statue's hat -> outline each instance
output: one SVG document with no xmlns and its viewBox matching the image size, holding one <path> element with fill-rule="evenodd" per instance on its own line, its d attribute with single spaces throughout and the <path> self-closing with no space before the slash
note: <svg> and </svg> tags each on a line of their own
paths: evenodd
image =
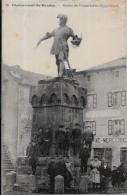
<svg viewBox="0 0 127 195">
<path fill-rule="evenodd" d="M 63 14 L 59 14 L 58 13 L 57 18 L 62 18 L 66 20 L 67 20 L 67 15 Z"/>
</svg>

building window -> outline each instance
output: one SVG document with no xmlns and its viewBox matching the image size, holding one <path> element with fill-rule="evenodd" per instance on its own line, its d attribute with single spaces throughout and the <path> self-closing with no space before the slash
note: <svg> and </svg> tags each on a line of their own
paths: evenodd
<svg viewBox="0 0 127 195">
<path fill-rule="evenodd" d="M 125 135 L 125 120 L 123 119 L 119 120 L 109 120 L 108 123 L 108 135 Z"/>
<path fill-rule="evenodd" d="M 97 157 L 98 157 L 99 160 L 102 160 L 104 157 L 104 148 L 94 148 L 94 158 Z"/>
<path fill-rule="evenodd" d="M 109 120 L 108 123 L 108 135 L 112 135 L 112 120 Z"/>
<path fill-rule="evenodd" d="M 108 94 L 108 106 L 111 107 L 112 107 L 112 93 L 110 91 Z"/>
<path fill-rule="evenodd" d="M 126 104 L 126 91 L 118 91 L 120 92 L 116 91 L 118 92 L 109 92 L 108 95 L 108 107 L 119 106 L 125 106 Z"/>
<path fill-rule="evenodd" d="M 95 94 L 91 94 L 87 95 L 87 107 L 90 108 L 96 108 L 97 106 L 97 95 Z"/>
<path fill-rule="evenodd" d="M 120 162 L 122 163 L 126 163 L 127 161 L 127 147 L 123 147 L 122 149 L 121 147 L 120 154 Z"/>
<path fill-rule="evenodd" d="M 94 121 L 85 121 L 84 124 L 85 131 L 92 131 L 94 136 L 95 134 L 96 136 L 96 122 Z"/>
<path fill-rule="evenodd" d="M 124 106 L 126 105 L 126 91 L 122 91 L 121 94 L 121 105 Z"/>
<path fill-rule="evenodd" d="M 107 164 L 107 165 L 111 166 L 112 158 L 112 149 L 110 148 L 94 148 L 94 157 L 98 157 L 99 160 L 103 160 L 104 159 Z"/>
</svg>

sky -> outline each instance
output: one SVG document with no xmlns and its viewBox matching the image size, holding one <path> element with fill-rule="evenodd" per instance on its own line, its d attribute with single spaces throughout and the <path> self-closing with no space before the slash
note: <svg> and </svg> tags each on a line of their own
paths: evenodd
<svg viewBox="0 0 127 195">
<path fill-rule="evenodd" d="M 3 50 L 2 55 L 2 59 L 4 64 L 13 65 L 20 65 L 21 68 L 34 72 L 48 75 L 53 76 L 57 75 L 57 68 L 55 62 L 55 57 L 49 53 L 53 42 L 53 38 L 49 39 L 44 42 L 36 49 L 36 45 L 38 41 L 46 32 L 50 32 L 54 29 L 58 27 L 58 19 L 56 18 L 59 13 L 67 14 L 68 18 L 68 22 L 67 25 L 71 27 L 78 36 L 82 36 L 82 43 L 78 48 L 74 48 L 71 44 L 71 39 L 68 41 L 69 45 L 69 60 L 72 68 L 76 69 L 78 71 L 83 70 L 108 62 L 121 57 L 125 56 L 125 13 L 125 0 L 65 0 L 63 4 L 63 1 L 64 0 L 37 0 L 39 2 L 43 2 L 48 4 L 49 2 L 56 3 L 56 7 L 21 7 L 11 6 L 12 4 L 10 2 L 17 2 L 21 1 L 22 3 L 27 1 L 31 2 L 35 0 L 10 0 L 8 7 L 3 3 L 3 8 L 2 41 L 2 46 Z M 66 7 L 62 4 L 71 5 L 77 4 L 78 6 Z M 100 5 L 99 7 L 85 6 L 88 5 L 94 5 L 92 4 Z M 5 0 L 2 2 L 7 2 L 9 0 Z M 101 5 L 107 5 L 106 7 Z M 112 4 L 113 6 L 107 6 Z M 59 6 L 57 5 L 59 2 Z"/>
</svg>

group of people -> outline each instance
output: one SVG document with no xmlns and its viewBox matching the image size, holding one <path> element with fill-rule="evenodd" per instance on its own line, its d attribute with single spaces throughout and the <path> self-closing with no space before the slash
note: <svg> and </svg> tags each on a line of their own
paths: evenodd
<svg viewBox="0 0 127 195">
<path fill-rule="evenodd" d="M 109 188 L 112 184 L 112 189 L 118 189 L 122 183 L 126 181 L 127 179 L 127 169 L 126 169 L 124 164 L 123 163 L 115 169 L 111 170 L 110 166 L 105 162 L 100 160 L 96 157 L 92 159 L 88 160 L 87 169 L 82 172 L 80 160 L 79 158 L 63 157 L 61 156 L 57 158 L 52 158 L 48 166 L 48 173 L 50 177 L 50 186 L 51 192 L 54 192 L 54 188 L 55 176 L 60 175 L 64 177 L 64 185 L 65 191 L 68 189 L 72 189 L 74 188 L 78 190 L 77 192 L 79 193 L 98 192 L 102 193 L 106 193 Z"/>
<path fill-rule="evenodd" d="M 79 127 L 77 127 L 73 129 L 65 128 L 67 129 L 61 128 L 55 131 L 55 143 L 56 147 L 55 150 L 54 157 L 51 157 L 49 162 L 47 171 L 49 175 L 50 181 L 50 188 L 52 193 L 54 191 L 54 187 L 55 177 L 59 175 L 63 176 L 64 180 L 64 187 L 67 189 L 71 188 L 76 185 L 80 192 L 82 193 L 88 192 L 88 190 L 98 191 L 105 192 L 109 185 L 109 180 L 112 185 L 114 189 L 119 188 L 121 184 L 127 179 L 127 170 L 123 163 L 118 167 L 113 167 L 112 171 L 110 167 L 106 162 L 98 160 L 97 156 L 90 160 L 91 151 L 91 147 L 93 139 L 93 134 L 90 132 L 86 132 L 82 135 Z M 29 162 L 32 168 L 33 176 L 36 172 L 37 162 L 38 157 L 42 156 L 46 156 L 50 157 L 50 151 L 52 143 L 52 137 L 53 137 L 51 129 L 39 129 L 38 133 L 33 138 L 27 148 L 27 155 L 29 158 Z M 72 149 L 72 153 L 70 155 L 70 149 Z"/>
<path fill-rule="evenodd" d="M 62 126 L 61 125 L 58 129 L 53 132 L 51 129 L 52 128 L 42 128 L 40 129 L 32 135 L 32 139 L 27 148 L 27 154 L 28 154 L 32 144 L 34 143 L 38 151 L 38 156 L 48 156 L 53 152 L 50 152 L 53 144 L 54 148 L 55 146 L 55 153 L 58 157 L 60 155 L 64 156 L 68 156 L 69 150 L 71 147 L 71 151 L 73 155 L 77 155 L 79 152 L 82 140 L 81 132 L 81 128 L 77 127 L 73 128 L 65 128 Z"/>
<path fill-rule="evenodd" d="M 81 191 L 86 192 L 88 192 L 88 190 L 91 190 L 95 192 L 96 191 L 101 191 L 99 190 L 103 191 L 105 190 L 108 184 L 107 183 L 109 180 L 110 175 L 109 175 L 111 171 L 111 170 L 107 164 L 108 163 L 104 163 L 100 161 L 96 156 L 95 158 L 89 159 L 88 160 L 88 164 L 87 162 L 86 168 L 83 173 L 83 178 L 80 186 L 81 190 Z M 84 182 L 84 186 L 83 184 Z"/>
<path fill-rule="evenodd" d="M 121 184 L 127 180 L 127 169 L 124 163 L 121 163 L 121 165 L 117 167 L 113 165 L 113 169 L 105 162 L 103 160 L 101 161 L 96 157 L 92 159 L 91 158 L 87 165 L 87 172 L 86 169 L 83 175 L 82 173 L 82 181 L 80 185 L 80 191 L 83 192 L 88 192 L 88 190 L 103 192 L 103 193 L 107 191 L 108 188 L 112 186 L 112 190 L 118 190 Z"/>
<path fill-rule="evenodd" d="M 48 156 L 53 152 L 50 152 L 52 147 L 53 144 L 55 148 L 55 153 L 57 156 L 62 155 L 62 156 L 66 156 L 71 155 L 68 153 L 72 153 L 70 154 L 76 156 L 81 152 L 82 146 L 86 145 L 90 152 L 92 142 L 93 140 L 93 133 L 91 132 L 85 132 L 82 134 L 81 126 L 79 124 L 75 124 L 75 125 L 73 128 L 69 127 L 65 127 L 61 125 L 55 130 L 54 131 L 51 127 L 49 128 L 41 128 L 37 130 L 39 131 L 33 132 L 31 142 L 34 142 L 37 148 L 39 157 L 40 156 Z M 27 149 L 27 153 L 28 153 L 31 146 L 31 143 L 30 143 Z"/>
<path fill-rule="evenodd" d="M 56 150 L 56 155 L 68 156 L 69 151 L 69 149 L 72 154 L 72 155 L 76 156 L 79 152 L 81 143 L 81 130 L 78 126 L 74 128 L 60 128 L 55 132 L 55 136 Z"/>
<path fill-rule="evenodd" d="M 43 129 L 45 128 L 40 128 L 36 133 L 32 135 L 32 142 L 35 142 L 36 144 L 36 145 L 38 152 L 38 156 L 48 156 L 50 152 L 50 149 L 52 141 L 52 132 L 51 128 L 47 128 Z"/>
<path fill-rule="evenodd" d="M 113 166 L 112 175 L 112 184 L 114 189 L 118 189 L 122 183 L 124 183 L 127 179 L 127 164 L 121 163 L 121 165 L 117 167 L 118 166 Z"/>
<path fill-rule="evenodd" d="M 88 191 L 95 191 L 104 192 L 106 191 L 109 185 L 109 181 L 112 185 L 113 189 L 116 189 L 120 187 L 121 183 L 123 183 L 127 178 L 127 168 L 126 170 L 124 164 L 122 164 L 118 167 L 113 167 L 112 171 L 110 167 L 106 162 L 101 161 L 96 157 L 92 159 L 90 159 L 89 145 L 85 145 L 80 152 L 78 157 L 69 157 L 67 156 L 65 157 L 62 155 L 51 157 L 49 161 L 47 172 L 49 174 L 50 182 L 50 191 L 54 193 L 54 188 L 55 176 L 60 175 L 64 177 L 64 186 L 66 190 L 75 186 L 79 189 L 79 192 L 84 193 L 88 193 Z M 38 150 L 35 142 L 31 142 L 30 146 L 28 148 L 27 154 L 29 158 L 29 162 L 32 168 L 33 174 L 34 176 L 36 172 L 38 154 Z"/>
</svg>

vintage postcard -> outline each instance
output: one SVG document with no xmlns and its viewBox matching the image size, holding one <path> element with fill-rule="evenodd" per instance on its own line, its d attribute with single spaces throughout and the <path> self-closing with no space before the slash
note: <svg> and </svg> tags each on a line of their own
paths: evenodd
<svg viewBox="0 0 127 195">
<path fill-rule="evenodd" d="M 126 49 L 127 17 L 126 12 L 127 4 L 127 0 L 2 0 L 2 152 L 2 195 L 59 194 L 127 194 L 127 82 Z"/>
</svg>

